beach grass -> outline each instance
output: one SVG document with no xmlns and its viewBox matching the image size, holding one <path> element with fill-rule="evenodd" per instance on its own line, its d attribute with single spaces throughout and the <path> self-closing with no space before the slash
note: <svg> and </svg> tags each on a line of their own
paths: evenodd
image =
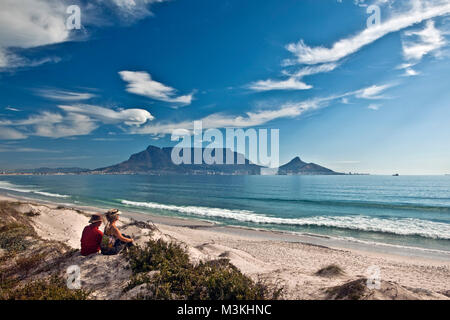
<svg viewBox="0 0 450 320">
<path fill-rule="evenodd" d="M 61 277 L 54 275 L 46 279 L 41 279 L 29 282 L 22 286 L 18 286 L 10 285 L 10 288 L 1 288 L 4 290 L 0 290 L 0 300 L 86 300 L 89 298 L 90 292 L 86 290 L 78 289 L 69 289 L 66 284 L 65 280 Z"/>
<path fill-rule="evenodd" d="M 174 243 L 168 243 L 162 240 L 150 240 L 142 247 L 133 247 L 127 253 L 127 258 L 134 275 L 125 290 L 129 290 L 136 286 L 146 284 L 146 293 L 139 297 L 143 299 L 176 299 L 199 300 L 256 300 L 277 299 L 281 296 L 283 288 L 276 286 L 272 286 L 262 281 L 254 281 L 242 273 L 226 259 L 213 260 L 196 264 L 190 262 L 188 253 L 179 245 Z"/>
<path fill-rule="evenodd" d="M 345 274 L 344 270 L 339 266 L 335 264 L 331 264 L 318 270 L 315 274 L 315 275 L 323 277 L 331 277 L 340 276 Z"/>
</svg>

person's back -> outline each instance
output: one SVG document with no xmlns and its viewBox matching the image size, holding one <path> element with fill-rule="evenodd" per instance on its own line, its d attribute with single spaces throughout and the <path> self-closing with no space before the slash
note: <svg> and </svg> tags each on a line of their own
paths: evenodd
<svg viewBox="0 0 450 320">
<path fill-rule="evenodd" d="M 81 241 L 81 255 L 85 256 L 96 253 L 100 252 L 100 245 L 102 240 L 103 234 L 98 228 L 101 224 L 101 219 L 99 215 L 95 215 L 90 219 L 91 224 L 85 227 L 82 234 Z"/>
<path fill-rule="evenodd" d="M 120 253 L 124 248 L 129 247 L 133 245 L 133 239 L 130 237 L 121 233 L 115 225 L 119 218 L 120 212 L 118 209 L 112 209 L 105 213 L 105 216 L 108 222 L 104 230 L 104 235 L 101 244 L 101 250 L 102 254 L 107 255 L 114 255 Z"/>
</svg>

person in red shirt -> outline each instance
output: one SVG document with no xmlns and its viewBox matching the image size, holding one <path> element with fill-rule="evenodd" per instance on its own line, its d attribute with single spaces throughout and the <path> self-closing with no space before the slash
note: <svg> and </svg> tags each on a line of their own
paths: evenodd
<svg viewBox="0 0 450 320">
<path fill-rule="evenodd" d="M 92 215 L 89 221 L 90 225 L 86 226 L 83 231 L 81 239 L 81 255 L 86 256 L 96 253 L 100 252 L 100 245 L 103 237 L 103 233 L 98 229 L 102 223 L 102 218 L 98 215 Z"/>
</svg>

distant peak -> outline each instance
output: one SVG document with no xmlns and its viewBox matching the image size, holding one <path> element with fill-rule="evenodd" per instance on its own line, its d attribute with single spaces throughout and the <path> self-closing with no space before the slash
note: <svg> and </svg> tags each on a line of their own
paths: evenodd
<svg viewBox="0 0 450 320">
<path fill-rule="evenodd" d="M 156 150 L 161 149 L 157 147 L 152 145 L 149 145 L 147 148 L 148 151 L 152 150 Z"/>
<path fill-rule="evenodd" d="M 303 162 L 300 158 L 299 156 L 296 157 L 291 160 L 292 163 Z"/>
</svg>

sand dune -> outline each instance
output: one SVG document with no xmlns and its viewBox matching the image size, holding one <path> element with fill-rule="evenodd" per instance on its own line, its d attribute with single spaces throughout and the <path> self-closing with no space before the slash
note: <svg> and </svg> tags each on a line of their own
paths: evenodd
<svg viewBox="0 0 450 320">
<path fill-rule="evenodd" d="M 351 250 L 325 247 L 303 243 L 270 240 L 270 233 L 262 232 L 258 236 L 243 229 L 233 232 L 220 232 L 208 223 L 180 220 L 166 224 L 159 221 L 154 224 L 157 229 L 152 232 L 152 237 L 177 242 L 185 246 L 193 262 L 219 258 L 227 258 L 244 273 L 255 279 L 262 278 L 281 283 L 286 287 L 284 298 L 291 299 L 347 299 L 352 297 L 354 288 L 361 299 L 449 299 L 446 294 L 450 289 L 450 261 Z M 82 286 L 93 291 L 93 296 L 98 299 L 128 299 L 138 292 L 139 288 L 125 294 L 121 291 L 129 279 L 131 272 L 122 256 L 109 256 L 95 255 L 85 258 L 76 253 L 60 267 L 62 271 L 70 265 L 80 265 Z M 52 204 L 23 201 L 16 208 L 22 212 L 39 212 L 31 218 L 36 231 L 42 239 L 61 241 L 76 250 L 80 247 L 80 235 L 88 220 L 88 215 L 96 211 L 68 208 Z M 150 236 L 150 230 L 135 224 L 124 214 L 120 221 L 123 232 L 133 236 L 138 244 L 146 242 Z M 368 289 L 365 285 L 368 269 L 371 265 L 379 268 L 381 289 Z M 341 275 L 323 277 L 316 274 L 319 269 L 332 264 L 338 265 L 343 271 Z M 132 214 L 133 219 L 148 220 L 148 216 Z M 17 200 L 2 196 L 0 200 L 13 201 Z"/>
</svg>

